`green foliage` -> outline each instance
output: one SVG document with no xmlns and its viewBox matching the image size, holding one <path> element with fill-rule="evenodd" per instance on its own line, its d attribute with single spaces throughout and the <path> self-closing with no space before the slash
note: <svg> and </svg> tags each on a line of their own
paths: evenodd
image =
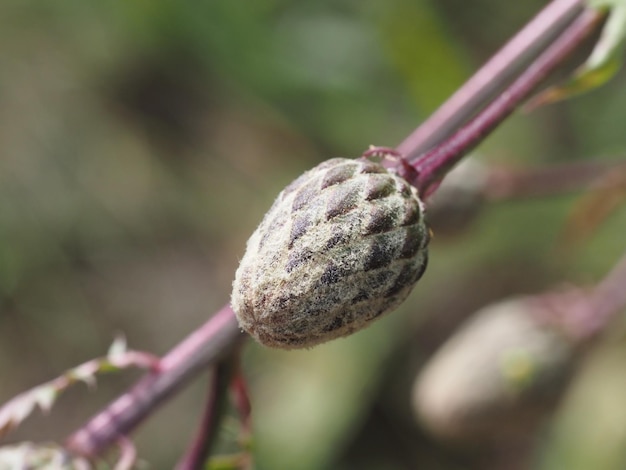
<svg viewBox="0 0 626 470">
<path fill-rule="evenodd" d="M 540 94 L 535 101 L 536 105 L 540 103 L 546 104 L 569 98 L 592 90 L 605 84 L 618 73 L 624 60 L 624 46 L 626 42 L 626 2 L 619 0 L 589 0 L 591 7 L 609 11 L 609 15 L 600 37 L 587 61 L 583 64 L 565 84 L 553 87 Z"/>
</svg>

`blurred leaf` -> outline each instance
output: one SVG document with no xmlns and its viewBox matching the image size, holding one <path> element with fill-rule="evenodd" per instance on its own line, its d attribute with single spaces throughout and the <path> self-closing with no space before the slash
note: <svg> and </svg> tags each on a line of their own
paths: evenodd
<svg viewBox="0 0 626 470">
<path fill-rule="evenodd" d="M 564 84 L 548 88 L 532 99 L 526 108 L 531 109 L 558 101 L 567 99 L 594 89 L 604 84 L 614 77 L 621 67 L 623 60 L 623 53 L 626 36 L 626 2 L 622 0 L 591 0 L 590 4 L 594 7 L 603 10 L 611 7 L 610 15 L 603 29 L 600 37 L 591 54 L 583 66 L 576 71 L 571 79 Z"/>
<path fill-rule="evenodd" d="M 88 470 L 96 468 L 85 458 L 72 456 L 63 448 L 54 444 L 37 444 L 29 442 L 23 442 L 13 445 L 0 447 L 0 470 L 29 469 L 70 470 Z M 102 470 L 110 468 L 107 464 L 98 464 L 98 468 Z"/>
<path fill-rule="evenodd" d="M 587 0 L 586 2 L 589 7 L 596 9 L 614 8 L 618 8 L 626 5 L 626 0 Z"/>
<path fill-rule="evenodd" d="M 125 337 L 119 335 L 112 344 L 107 353 L 107 358 L 112 362 L 121 357 L 128 351 Z"/>
<path fill-rule="evenodd" d="M 590 238 L 608 218 L 621 206 L 626 202 L 626 170 L 616 170 L 598 181 L 596 188 L 592 189 L 579 198 L 565 224 L 560 237 L 563 242 L 561 245 L 566 251 L 570 251 Z"/>
<path fill-rule="evenodd" d="M 125 347 L 118 337 L 109 350 L 116 353 L 105 358 L 94 359 L 67 371 L 62 375 L 50 381 L 38 386 L 11 399 L 0 408 L 0 438 L 19 425 L 37 408 L 41 409 L 44 413 L 49 411 L 60 394 L 74 384 L 78 382 L 83 382 L 90 386 L 95 385 L 95 376 L 99 373 L 115 371 L 134 366 L 145 368 L 156 367 L 158 359 L 146 353 L 134 351 L 124 351 L 120 348 Z"/>
</svg>

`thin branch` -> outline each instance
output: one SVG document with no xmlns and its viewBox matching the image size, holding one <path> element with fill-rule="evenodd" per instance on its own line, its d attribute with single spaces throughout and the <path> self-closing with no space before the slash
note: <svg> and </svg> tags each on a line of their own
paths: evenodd
<svg viewBox="0 0 626 470">
<path fill-rule="evenodd" d="M 565 249 L 574 240 L 571 235 L 575 234 L 579 244 L 581 235 L 590 235 L 597 226 L 619 202 L 610 197 L 605 197 L 612 191 L 620 191 L 620 187 L 626 188 L 626 159 L 618 160 L 589 160 L 528 167 L 516 167 L 501 165 L 485 165 L 475 159 L 465 161 L 454 169 L 445 179 L 434 198 L 428 203 L 428 221 L 438 239 L 461 234 L 479 217 L 488 203 L 535 198 L 542 198 L 568 194 L 578 191 L 587 191 L 585 198 L 593 197 L 592 204 L 581 205 L 583 217 L 575 214 L 563 230 L 565 243 L 560 246 Z M 598 211 L 595 199 L 601 200 L 600 204 L 604 210 Z M 594 221 L 590 223 L 587 214 L 593 212 Z M 619 175 L 623 175 L 621 180 L 614 178 Z"/>
<path fill-rule="evenodd" d="M 535 302 L 537 307 L 535 312 L 540 320 L 551 323 L 559 328 L 582 348 L 594 343 L 603 333 L 607 331 L 612 322 L 626 307 L 626 251 L 608 274 L 594 286 L 568 286 L 564 288 L 556 289 L 529 298 L 531 302 Z"/>
<path fill-rule="evenodd" d="M 408 158 L 415 157 L 441 142 L 467 121 L 488 99 L 492 98 L 514 79 L 517 74 L 524 68 L 559 34 L 567 27 L 582 10 L 584 3 L 580 0 L 557 0 L 550 3 L 502 48 L 457 91 L 408 137 L 396 149 Z"/>
<path fill-rule="evenodd" d="M 115 465 L 114 470 L 130 470 L 134 467 L 137 460 L 137 454 L 135 446 L 131 440 L 123 436 L 118 439 L 118 445 L 120 449 L 120 456 L 118 460 Z"/>
<path fill-rule="evenodd" d="M 445 141 L 427 153 L 409 160 L 415 167 L 418 173 L 417 181 L 413 182 L 422 195 L 429 195 L 443 177 L 460 159 L 474 148 L 524 101 L 548 76 L 554 70 L 587 38 L 603 18 L 603 14 L 593 10 L 585 10 L 565 32 L 552 44 L 501 94 L 492 101 L 489 105 L 467 124 Z"/>
<path fill-rule="evenodd" d="M 122 395 L 94 417 L 85 425 L 68 438 L 66 447 L 79 454 L 89 456 L 97 455 L 117 441 L 119 437 L 127 435 L 148 416 L 166 399 L 210 364 L 230 353 L 245 336 L 241 333 L 235 316 L 230 306 L 225 306 L 203 325 L 184 340 L 161 360 L 159 371 L 147 375 L 141 379 L 128 391 Z"/>
<path fill-rule="evenodd" d="M 235 375 L 232 385 L 235 404 L 240 416 L 242 439 L 247 440 L 251 431 L 251 404 L 246 381 L 240 368 Z"/>
<path fill-rule="evenodd" d="M 482 192 L 487 200 L 495 201 L 513 199 L 536 197 L 542 197 L 569 192 L 590 186 L 597 182 L 603 182 L 606 177 L 616 171 L 626 171 L 626 159 L 621 160 L 590 160 L 551 165 L 532 168 L 520 168 L 493 167 L 488 169 L 488 175 Z"/>
<path fill-rule="evenodd" d="M 210 380 L 205 408 L 197 433 L 190 447 L 176 467 L 176 470 L 200 470 L 204 467 L 210 451 L 218 435 L 218 425 L 222 418 L 226 410 L 228 391 L 228 387 L 232 380 L 236 362 L 238 357 L 237 355 L 231 355 L 232 356 L 224 359 L 215 367 L 211 369 Z"/>
</svg>

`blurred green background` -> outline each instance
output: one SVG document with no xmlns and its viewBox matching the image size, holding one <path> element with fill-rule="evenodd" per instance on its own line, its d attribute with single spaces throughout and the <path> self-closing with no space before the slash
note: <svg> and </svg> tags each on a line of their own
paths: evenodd
<svg viewBox="0 0 626 470">
<path fill-rule="evenodd" d="M 112 0 L 107 2 L 3 0 L 0 4 L 0 402 L 106 350 L 116 333 L 124 332 L 131 347 L 162 354 L 229 300 L 232 277 L 246 240 L 279 190 L 302 172 L 328 157 L 358 155 L 371 144 L 395 146 L 545 3 L 538 0 L 511 3 L 492 0 L 372 0 L 142 1 Z M 403 308 L 356 336 L 303 352 L 276 352 L 248 343 L 244 357 L 254 407 L 255 453 L 258 469 L 448 469 L 468 467 L 422 435 L 409 406 L 410 389 L 425 342 L 442 338 L 420 336 L 421 327 L 452 321 L 491 301 L 513 294 L 538 292 L 562 281 L 592 282 L 602 276 L 625 249 L 626 213 L 618 212 L 578 251 L 557 254 L 558 236 L 575 200 L 574 196 L 494 205 L 461 237 L 433 240 L 429 269 Z M 626 465 L 625 347 L 619 327 L 586 363 L 553 424 L 544 431 L 535 460 L 538 469 L 623 469 Z M 578 98 L 511 119 L 480 148 L 483 161 L 524 165 L 623 155 L 626 150 L 626 77 L 623 73 L 602 89 Z M 140 455 L 155 468 L 172 468 L 198 423 L 206 383 L 200 379 L 151 418 L 135 436 Z M 46 418 L 32 418 L 7 440 L 60 440 L 139 375 L 131 373 L 102 379 L 96 391 L 72 390 Z M 237 426 L 227 420 L 223 433 L 233 438 Z"/>
</svg>

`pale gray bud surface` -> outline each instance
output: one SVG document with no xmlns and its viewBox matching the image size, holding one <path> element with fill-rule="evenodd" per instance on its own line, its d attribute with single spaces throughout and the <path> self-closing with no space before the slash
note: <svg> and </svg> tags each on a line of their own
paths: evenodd
<svg viewBox="0 0 626 470">
<path fill-rule="evenodd" d="M 414 408 L 424 426 L 437 436 L 454 440 L 470 440 L 491 439 L 518 435 L 535 429 L 555 407 L 573 375 L 578 356 L 576 342 L 553 324 L 540 320 L 541 316 L 536 314 L 537 303 L 523 297 L 492 305 L 476 313 L 432 357 L 416 380 L 413 395 Z"/>
<path fill-rule="evenodd" d="M 398 306 L 408 295 L 426 268 L 429 232 L 424 220 L 424 209 L 415 189 L 402 178 L 390 172 L 380 164 L 364 159 L 356 160 L 337 158 L 326 161 L 302 175 L 283 190 L 249 240 L 233 284 L 232 305 L 241 327 L 265 346 L 289 349 L 310 347 L 358 331 Z"/>
</svg>

